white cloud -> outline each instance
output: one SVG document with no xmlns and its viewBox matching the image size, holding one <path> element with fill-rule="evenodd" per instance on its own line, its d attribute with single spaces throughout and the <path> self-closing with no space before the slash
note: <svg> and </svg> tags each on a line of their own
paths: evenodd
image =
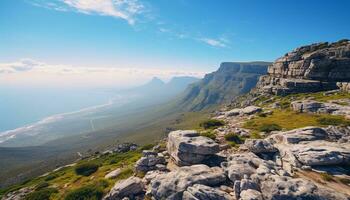
<svg viewBox="0 0 350 200">
<path fill-rule="evenodd" d="M 40 0 L 33 0 L 32 5 L 52 9 L 59 11 L 69 11 L 71 10 L 90 15 L 94 14 L 97 15 L 108 16 L 122 19 L 126 21 L 131 25 L 135 24 L 137 16 L 145 12 L 145 6 L 138 0 L 61 0 L 53 2 L 47 2 Z"/>
<path fill-rule="evenodd" d="M 130 86 L 148 81 L 151 77 L 158 77 L 167 80 L 175 76 L 184 76 L 203 77 L 206 72 L 202 71 L 196 71 L 176 70 L 149 68 L 145 69 L 139 68 L 124 68 L 102 67 L 84 67 L 64 65 L 53 65 L 29 59 L 23 59 L 16 62 L 8 63 L 0 63 L 0 84 L 12 84 L 21 86 L 26 85 L 34 85 L 38 86 L 42 85 L 65 86 L 97 86 L 95 87 L 104 86 Z"/>
<path fill-rule="evenodd" d="M 228 41 L 225 39 L 221 38 L 217 39 L 209 38 L 200 38 L 199 41 L 201 41 L 211 46 L 215 47 L 219 47 L 223 48 L 227 47 Z"/>
</svg>

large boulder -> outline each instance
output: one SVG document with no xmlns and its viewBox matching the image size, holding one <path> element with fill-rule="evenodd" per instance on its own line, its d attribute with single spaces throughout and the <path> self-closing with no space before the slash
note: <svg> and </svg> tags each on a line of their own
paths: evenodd
<svg viewBox="0 0 350 200">
<path fill-rule="evenodd" d="M 192 186 L 187 188 L 187 189 L 183 194 L 182 200 L 231 200 L 234 198 L 227 193 L 218 189 L 213 188 L 208 186 L 199 184 L 196 184 Z"/>
<path fill-rule="evenodd" d="M 144 192 L 144 185 L 141 178 L 136 177 L 131 177 L 127 179 L 117 182 L 107 195 L 103 198 L 106 200 L 118 200 L 123 198 L 126 197 L 132 198 L 137 195 Z"/>
<path fill-rule="evenodd" d="M 111 179 L 115 178 L 121 173 L 121 169 L 119 168 L 118 168 L 114 170 L 105 175 L 106 180 L 107 179 Z"/>
<path fill-rule="evenodd" d="M 272 143 L 267 140 L 261 139 L 246 139 L 244 145 L 249 151 L 257 154 L 264 153 L 272 153 L 277 151 L 277 150 L 273 145 Z"/>
<path fill-rule="evenodd" d="M 215 154 L 219 152 L 220 149 L 218 144 L 211 139 L 206 137 L 200 136 L 198 132 L 193 130 L 187 130 L 185 131 L 180 130 L 169 133 L 168 138 L 168 142 L 167 146 L 169 154 L 176 163 L 181 166 L 196 164 L 200 164 L 206 159 Z"/>
<path fill-rule="evenodd" d="M 186 166 L 178 168 L 178 169 L 165 174 L 161 174 L 155 177 L 151 182 L 151 193 L 154 198 L 159 199 L 174 199 L 172 200 L 182 199 L 182 195 L 185 190 L 189 187 L 195 184 L 200 184 L 209 186 L 213 186 L 217 185 L 226 181 L 226 177 L 223 170 L 218 167 L 213 167 L 211 168 L 205 165 L 200 164 L 198 165 Z"/>
</svg>

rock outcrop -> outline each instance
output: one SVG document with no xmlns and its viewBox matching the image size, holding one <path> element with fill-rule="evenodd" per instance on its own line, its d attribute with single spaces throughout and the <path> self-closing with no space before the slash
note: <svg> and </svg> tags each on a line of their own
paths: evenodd
<svg viewBox="0 0 350 200">
<path fill-rule="evenodd" d="M 268 67 L 268 75 L 262 76 L 257 84 L 258 91 L 271 94 L 280 95 L 284 95 L 294 93 L 316 92 L 320 91 L 337 89 L 337 82 L 345 82 L 344 87 L 350 80 L 350 42 L 347 40 L 343 40 L 333 43 L 319 43 L 305 46 L 298 48 L 275 61 L 272 65 Z"/>
<path fill-rule="evenodd" d="M 162 170 L 166 168 L 165 164 L 167 163 L 163 154 L 151 151 L 143 151 L 143 156 L 136 162 L 135 166 L 135 170 L 141 172 L 145 173 L 149 171 L 159 169 L 157 170 Z"/>
<path fill-rule="evenodd" d="M 300 101 L 293 101 L 291 104 L 292 109 L 295 111 L 300 112 L 319 113 L 337 115 L 343 115 L 347 117 L 350 117 L 350 106 L 346 105 L 341 105 L 337 102 L 333 103 L 329 103 L 320 102 L 312 100 L 302 100 Z"/>
<path fill-rule="evenodd" d="M 180 131 L 174 131 L 168 134 L 168 142 L 167 146 L 169 154 L 176 163 L 181 166 L 196 164 L 200 164 L 201 163 L 212 155 L 218 153 L 220 149 L 218 144 L 211 139 L 206 137 L 200 136 L 198 132 L 189 130 L 185 131 L 178 130 Z"/>
<path fill-rule="evenodd" d="M 156 176 L 151 182 L 151 194 L 157 199 L 182 199 L 183 192 L 188 189 L 188 187 L 192 186 L 196 184 L 202 184 L 208 186 L 213 186 L 217 185 L 226 181 L 226 177 L 223 170 L 218 167 L 213 167 L 211 168 L 205 165 L 201 164 L 199 165 L 185 166 L 178 169 L 174 171 Z"/>
<path fill-rule="evenodd" d="M 131 198 L 135 198 L 133 197 L 143 192 L 144 190 L 144 185 L 141 179 L 137 177 L 133 177 L 133 176 L 129 178 L 116 183 L 109 193 L 104 197 L 104 200 L 116 200 L 123 199 L 124 197 Z"/>
</svg>

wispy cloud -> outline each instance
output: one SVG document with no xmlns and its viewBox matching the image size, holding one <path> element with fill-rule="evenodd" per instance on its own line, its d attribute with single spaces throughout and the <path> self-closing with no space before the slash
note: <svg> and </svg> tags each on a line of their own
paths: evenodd
<svg viewBox="0 0 350 200">
<path fill-rule="evenodd" d="M 224 48 L 227 47 L 228 43 L 229 43 L 228 40 L 226 40 L 221 38 L 217 39 L 209 38 L 200 38 L 199 41 L 203 42 L 211 46 L 216 47 Z"/>
<path fill-rule="evenodd" d="M 145 12 L 145 5 L 138 0 L 59 0 L 51 2 L 47 2 L 40 0 L 33 0 L 32 3 L 33 5 L 50 9 L 53 9 L 59 11 L 74 11 L 89 15 L 94 15 L 108 16 L 125 20 L 131 25 L 134 25 L 138 16 Z"/>
<path fill-rule="evenodd" d="M 126 86 L 146 81 L 153 77 L 158 77 L 167 80 L 176 76 L 185 76 L 202 77 L 206 73 L 205 71 L 185 70 L 160 69 L 154 68 L 126 68 L 104 67 L 88 67 L 64 65 L 54 65 L 30 59 L 24 59 L 10 63 L 0 63 L 0 84 L 5 83 L 7 84 L 12 83 L 16 84 L 25 82 L 26 81 L 31 83 L 35 82 L 38 84 L 57 84 L 55 85 L 66 84 L 77 85 L 94 84 L 97 86 L 109 86 L 122 85 Z"/>
</svg>

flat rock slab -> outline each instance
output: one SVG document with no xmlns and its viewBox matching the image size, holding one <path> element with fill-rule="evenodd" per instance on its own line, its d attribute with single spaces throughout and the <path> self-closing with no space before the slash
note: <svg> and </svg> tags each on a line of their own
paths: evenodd
<svg viewBox="0 0 350 200">
<path fill-rule="evenodd" d="M 144 185 L 141 178 L 135 177 L 130 177 L 130 178 L 117 182 L 111 190 L 104 198 L 106 200 L 110 200 L 121 199 L 125 197 L 132 197 L 143 192 L 144 190 Z"/>
</svg>

